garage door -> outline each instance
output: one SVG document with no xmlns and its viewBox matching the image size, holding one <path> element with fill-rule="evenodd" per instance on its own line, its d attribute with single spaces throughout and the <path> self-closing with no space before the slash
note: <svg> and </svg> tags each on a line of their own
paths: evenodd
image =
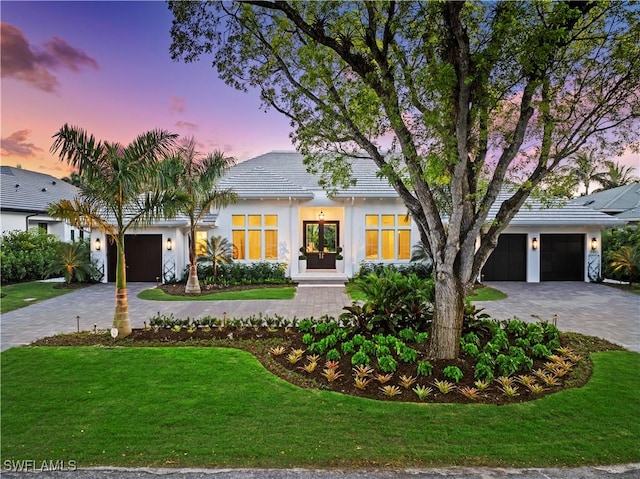
<svg viewBox="0 0 640 479">
<path fill-rule="evenodd" d="M 585 246 L 585 235 L 581 234 L 542 234 L 540 244 L 541 266 L 541 281 L 584 281 Z"/>
<path fill-rule="evenodd" d="M 488 259 L 482 271 L 482 277 L 484 281 L 526 281 L 526 260 L 527 238 L 527 234 L 503 234 L 499 236 L 497 246 Z"/>
<path fill-rule="evenodd" d="M 125 235 L 125 255 L 127 267 L 127 281 L 138 282 L 156 282 L 156 277 L 162 277 L 162 235 Z M 108 280 L 115 283 L 115 275 L 117 254 L 115 244 L 109 241 L 107 252 L 108 258 Z"/>
</svg>

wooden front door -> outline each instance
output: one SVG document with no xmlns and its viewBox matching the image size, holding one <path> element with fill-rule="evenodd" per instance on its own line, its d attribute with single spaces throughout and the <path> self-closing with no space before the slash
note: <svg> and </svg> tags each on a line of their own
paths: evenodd
<svg viewBox="0 0 640 479">
<path fill-rule="evenodd" d="M 339 239 L 338 235 L 339 229 L 339 221 L 304 221 L 304 242 L 306 250 L 307 264 L 307 269 L 336 269 L 336 262 L 337 248 L 339 244 Z"/>
</svg>

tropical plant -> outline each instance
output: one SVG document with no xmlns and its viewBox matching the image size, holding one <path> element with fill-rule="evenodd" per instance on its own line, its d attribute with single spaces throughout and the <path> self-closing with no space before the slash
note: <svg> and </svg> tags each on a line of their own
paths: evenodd
<svg viewBox="0 0 640 479">
<path fill-rule="evenodd" d="M 200 287 L 197 266 L 197 255 L 196 232 L 201 222 L 205 216 L 211 213 L 211 209 L 227 206 L 237 200 L 237 195 L 229 190 L 218 189 L 218 182 L 224 174 L 235 162 L 234 158 L 226 156 L 221 150 L 205 155 L 196 150 L 197 143 L 194 137 L 186 139 L 178 145 L 164 164 L 167 186 L 175 189 L 185 195 L 189 199 L 180 210 L 189 218 L 189 275 L 185 288 L 185 293 L 192 294 L 200 294 Z M 228 261 L 222 260 L 232 256 L 230 252 L 231 246 L 227 244 L 222 245 L 219 239 L 214 243 L 212 238 L 207 245 L 207 251 L 206 255 L 213 264 L 215 278 L 217 271 L 217 264 Z"/>
<path fill-rule="evenodd" d="M 435 379 L 434 384 L 439 391 L 443 394 L 447 394 L 451 392 L 451 391 L 455 389 L 455 385 L 452 383 L 448 381 L 444 380 L 436 380 Z"/>
<path fill-rule="evenodd" d="M 197 260 L 200 263 L 212 265 L 214 282 L 218 275 L 219 266 L 223 264 L 229 264 L 233 262 L 233 249 L 232 245 L 227 239 L 220 236 L 213 236 L 207 241 L 205 254 L 198 257 Z M 197 275 L 197 267 L 195 278 L 193 276 L 193 268 L 190 269 L 189 279 L 187 285 L 191 280 L 191 285 L 188 292 L 185 288 L 185 291 L 196 295 L 199 291 L 199 279 Z"/>
<path fill-rule="evenodd" d="M 619 250 L 612 253 L 610 257 L 610 265 L 614 274 L 619 275 L 624 275 L 632 284 L 640 275 L 640 247 L 633 248 L 629 246 L 622 246 Z"/>
<path fill-rule="evenodd" d="M 355 377 L 354 380 L 354 385 L 357 389 L 364 390 L 365 390 L 372 380 L 371 378 L 363 377 Z"/>
<path fill-rule="evenodd" d="M 462 395 L 469 399 L 470 399 L 474 400 L 479 398 L 480 396 L 480 391 L 478 388 L 472 387 L 464 387 L 459 390 Z"/>
<path fill-rule="evenodd" d="M 634 168 L 630 166 L 625 166 L 611 160 L 606 160 L 604 163 L 605 171 L 598 173 L 595 178 L 603 187 L 595 191 L 600 191 L 609 189 L 630 184 L 638 180 L 638 178 L 633 175 Z"/>
<path fill-rule="evenodd" d="M 449 365 L 450 366 L 446 366 L 443 370 L 443 375 L 448 378 L 453 380 L 457 383 L 461 380 L 463 376 L 463 372 L 457 366 Z"/>
<path fill-rule="evenodd" d="M 377 373 L 373 378 L 381 384 L 384 384 L 388 382 L 393 378 L 393 374 L 391 373 L 387 374 L 383 374 Z"/>
<path fill-rule="evenodd" d="M 394 397 L 399 395 L 403 392 L 397 387 L 399 386 L 391 385 L 387 385 L 379 388 L 385 396 L 390 397 Z"/>
<path fill-rule="evenodd" d="M 321 375 L 327 379 L 327 381 L 331 383 L 344 375 L 341 372 L 336 369 L 332 368 L 326 368 L 322 371 Z"/>
<path fill-rule="evenodd" d="M 80 241 L 68 243 L 61 243 L 58 250 L 57 259 L 53 266 L 52 272 L 58 271 L 62 271 L 66 283 L 69 284 L 74 281 L 77 282 L 84 282 L 96 276 L 97 271 L 90 258 L 90 247 L 88 241 L 80 240 Z"/>
<path fill-rule="evenodd" d="M 128 307 L 126 278 L 125 234 L 131 229 L 144 226 L 161 217 L 174 217 L 185 199 L 173 191 L 164 189 L 161 183 L 161 175 L 158 167 L 160 158 L 167 154 L 174 145 L 175 135 L 162 130 L 153 130 L 139 136 L 127 146 L 104 141 L 98 141 L 82 129 L 65 124 L 55 135 L 51 151 L 76 169 L 82 180 L 77 197 L 72 200 L 65 199 L 51 205 L 49 209 L 49 216 L 69 221 L 73 226 L 97 229 L 108 236 L 116 245 L 116 301 L 113 325 L 122 337 L 132 333 Z"/>
<path fill-rule="evenodd" d="M 361 378 L 367 377 L 371 375 L 375 371 L 369 366 L 365 365 L 361 365 L 353 368 L 354 374 L 356 377 Z"/>
<path fill-rule="evenodd" d="M 409 389 L 416 381 L 417 380 L 415 377 L 411 376 L 401 375 L 399 379 L 400 383 L 405 389 Z"/>
<path fill-rule="evenodd" d="M 415 392 L 419 399 L 423 401 L 432 393 L 433 389 L 429 387 L 422 385 L 418 385 L 411 389 Z"/>
<path fill-rule="evenodd" d="M 599 171 L 603 163 L 602 159 L 593 151 L 581 151 L 574 156 L 571 164 L 563 169 L 562 173 L 568 176 L 572 184 L 572 189 L 581 185 L 584 186 L 584 196 L 589 194 L 590 185 L 594 182 L 598 182 Z"/>
</svg>

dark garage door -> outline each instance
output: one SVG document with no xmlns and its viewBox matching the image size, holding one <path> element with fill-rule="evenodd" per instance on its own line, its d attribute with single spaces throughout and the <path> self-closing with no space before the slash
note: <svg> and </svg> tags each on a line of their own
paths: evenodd
<svg viewBox="0 0 640 479">
<path fill-rule="evenodd" d="M 127 281 L 138 282 L 155 282 L 157 277 L 162 277 L 162 235 L 127 235 L 125 238 L 125 255 L 127 267 Z M 107 253 L 108 257 L 108 281 L 115 282 L 116 259 L 117 257 L 115 244 L 113 244 L 109 241 Z"/>
<path fill-rule="evenodd" d="M 541 266 L 541 281 L 584 281 L 584 276 L 585 246 L 584 242 L 586 237 L 582 234 L 542 234 L 540 244 Z"/>
<path fill-rule="evenodd" d="M 482 276 L 484 281 L 526 281 L 526 266 L 527 234 L 503 234 L 499 236 L 497 246 L 488 259 L 482 271 Z"/>
</svg>

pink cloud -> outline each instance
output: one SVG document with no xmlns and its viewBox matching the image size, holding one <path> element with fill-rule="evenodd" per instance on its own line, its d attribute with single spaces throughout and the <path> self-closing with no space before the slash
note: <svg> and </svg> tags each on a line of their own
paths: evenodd
<svg viewBox="0 0 640 479">
<path fill-rule="evenodd" d="M 43 150 L 32 143 L 27 142 L 28 138 L 31 134 L 31 130 L 21 130 L 13 133 L 9 136 L 0 140 L 0 150 L 2 155 L 11 156 L 15 156 L 23 158 L 33 157 L 36 153 Z"/>
<path fill-rule="evenodd" d="M 169 112 L 172 113 L 183 113 L 185 110 L 185 99 L 173 96 L 170 99 Z"/>
<path fill-rule="evenodd" d="M 178 121 L 173 125 L 179 128 L 184 129 L 190 131 L 195 131 L 199 129 L 198 125 L 190 122 L 182 121 Z"/>
<path fill-rule="evenodd" d="M 48 70 L 53 69 L 67 68 L 73 72 L 79 72 L 82 67 L 88 67 L 99 70 L 97 61 L 82 51 L 69 45 L 65 40 L 55 36 L 40 48 L 31 46 L 21 30 L 9 24 L 2 22 L 0 30 L 1 58 L 1 76 L 21 80 L 36 88 L 48 92 L 54 92 L 59 86 L 58 79 Z"/>
</svg>

